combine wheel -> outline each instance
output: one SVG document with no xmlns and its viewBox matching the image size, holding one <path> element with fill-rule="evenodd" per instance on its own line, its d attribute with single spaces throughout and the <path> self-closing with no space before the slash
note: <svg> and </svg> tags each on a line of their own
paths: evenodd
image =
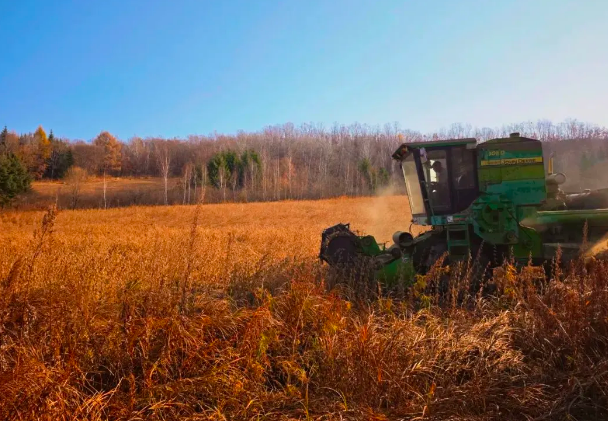
<svg viewBox="0 0 608 421">
<path fill-rule="evenodd" d="M 371 241 L 367 238 L 361 239 L 350 230 L 348 225 L 343 224 L 339 224 L 325 230 L 322 235 L 322 242 L 320 258 L 328 263 L 330 267 L 327 286 L 331 289 L 339 285 L 343 286 L 357 296 L 369 296 L 370 292 L 375 291 L 373 260 L 361 252 L 362 246 L 366 246 L 365 241 Z"/>
</svg>

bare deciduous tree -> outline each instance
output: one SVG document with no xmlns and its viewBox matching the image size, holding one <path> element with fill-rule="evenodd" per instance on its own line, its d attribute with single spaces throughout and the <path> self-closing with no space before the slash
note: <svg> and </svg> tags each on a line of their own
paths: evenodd
<svg viewBox="0 0 608 421">
<path fill-rule="evenodd" d="M 71 209 L 75 209 L 78 203 L 80 191 L 82 184 L 88 179 L 88 175 L 87 171 L 79 167 L 71 167 L 68 171 L 65 177 L 65 182 L 68 187 L 70 195 L 70 205 Z"/>
<path fill-rule="evenodd" d="M 156 147 L 156 154 L 161 174 L 164 184 L 164 204 L 167 205 L 168 203 L 168 181 L 171 165 L 171 156 L 170 149 L 168 141 L 165 140 L 157 142 Z"/>
<path fill-rule="evenodd" d="M 183 177 L 182 182 L 183 180 L 183 204 L 190 203 L 190 190 L 192 182 L 193 174 L 193 165 L 190 161 L 184 165 L 182 173 Z"/>
<path fill-rule="evenodd" d="M 234 200 L 243 197 L 249 201 L 292 198 L 309 199 L 340 195 L 364 195 L 373 193 L 362 179 L 358 164 L 366 158 L 373 169 L 387 174 L 398 188 L 401 174 L 391 155 L 400 143 L 457 137 L 475 137 L 481 141 L 497 137 L 505 137 L 517 130 L 521 135 L 546 141 L 546 147 L 551 151 L 557 151 L 556 165 L 568 169 L 568 179 L 574 181 L 580 178 L 582 187 L 588 181 L 585 174 L 577 174 L 584 152 L 595 162 L 608 162 L 608 129 L 574 120 L 568 120 L 556 124 L 546 120 L 493 127 L 476 128 L 466 124 L 457 124 L 426 134 L 401 128 L 395 123 L 378 126 L 370 126 L 363 124 L 335 125 L 327 129 L 320 125 L 306 124 L 297 127 L 292 124 L 272 126 L 250 133 L 240 132 L 234 135 L 213 134 L 208 136 L 194 135 L 184 139 L 140 138 L 136 137 L 123 144 L 107 132 L 100 133 L 93 143 L 76 141 L 67 143 L 76 165 L 95 175 L 104 176 L 104 195 L 102 206 L 110 206 L 110 176 L 160 176 L 164 183 L 158 200 L 149 196 L 148 203 L 169 203 L 173 195 L 170 177 L 183 170 L 188 163 L 195 163 L 190 184 L 182 179 L 175 182 L 177 191 L 183 183 L 182 203 L 198 201 L 200 192 L 212 182 L 213 188 L 207 190 L 205 201 L 228 201 L 228 187 L 232 190 Z M 33 132 L 19 135 L 8 132 L 4 148 L 22 157 L 29 167 L 35 167 L 36 136 Z M 241 160 L 237 179 L 232 167 L 220 169 L 218 174 L 205 173 L 206 167 L 214 155 L 223 151 L 232 152 Z M 255 152 L 257 162 L 242 160 L 248 150 Z"/>
</svg>

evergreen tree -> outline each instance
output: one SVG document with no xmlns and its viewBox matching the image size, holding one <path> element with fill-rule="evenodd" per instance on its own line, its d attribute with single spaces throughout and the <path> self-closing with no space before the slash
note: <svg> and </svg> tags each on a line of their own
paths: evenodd
<svg viewBox="0 0 608 421">
<path fill-rule="evenodd" d="M 52 179 L 59 179 L 64 177 L 69 169 L 74 163 L 74 159 L 72 150 L 67 142 L 58 140 L 52 136 L 52 131 L 48 138 L 51 140 L 52 151 L 50 157 L 47 161 L 46 171 L 44 177 Z"/>
<path fill-rule="evenodd" d="M 358 168 L 369 189 L 373 190 L 374 187 L 372 171 L 372 166 L 370 160 L 365 158 L 359 161 Z"/>
<path fill-rule="evenodd" d="M 210 159 L 207 165 L 207 170 L 210 184 L 218 189 L 226 187 L 228 184 L 234 190 L 244 187 L 248 179 L 250 184 L 256 180 L 253 180 L 261 174 L 262 165 L 260 157 L 258 153 L 252 150 L 248 150 L 239 155 L 233 151 L 225 151 L 217 153 Z"/>
<path fill-rule="evenodd" d="M 390 175 L 386 168 L 382 167 L 378 170 L 377 181 L 377 186 L 380 187 L 385 187 L 389 185 L 390 179 Z"/>
<path fill-rule="evenodd" d="M 255 183 L 256 179 L 261 175 L 262 171 L 262 166 L 261 159 L 258 153 L 253 150 L 248 150 L 242 153 L 239 163 L 239 187 L 245 187 L 246 185 L 250 187 Z"/>
<path fill-rule="evenodd" d="M 585 151 L 581 156 L 580 163 L 579 165 L 581 173 L 583 173 L 587 171 L 592 165 L 592 162 Z"/>
<path fill-rule="evenodd" d="M 73 154 L 69 144 L 65 141 L 56 138 L 51 130 L 48 138 L 51 149 L 50 155 L 46 162 L 46 170 L 44 174 L 44 178 L 57 179 L 63 178 L 68 170 L 74 163 Z"/>
<path fill-rule="evenodd" d="M 0 154 L 0 207 L 3 207 L 11 203 L 18 195 L 27 191 L 30 186 L 31 179 L 26 167 L 21 162 L 16 155 L 9 153 Z"/>
<path fill-rule="evenodd" d="M 377 168 L 373 166 L 369 159 L 366 158 L 359 161 L 358 168 L 370 191 L 375 192 L 378 187 L 383 187 L 388 185 L 390 180 L 390 175 L 388 171 L 383 167 Z"/>
<path fill-rule="evenodd" d="M 226 183 L 226 181 L 230 176 L 230 171 L 226 162 L 225 157 L 223 153 L 217 153 L 210 159 L 207 165 L 207 170 L 210 184 L 214 187 L 220 189 L 224 187 Z"/>
<path fill-rule="evenodd" d="M 6 153 L 7 151 L 8 146 L 7 145 L 8 131 L 6 126 L 4 126 L 4 128 L 0 134 L 0 154 Z"/>
</svg>

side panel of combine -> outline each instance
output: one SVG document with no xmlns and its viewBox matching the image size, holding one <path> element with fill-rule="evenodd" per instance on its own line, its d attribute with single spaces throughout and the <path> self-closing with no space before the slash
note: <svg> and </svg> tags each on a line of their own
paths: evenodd
<svg viewBox="0 0 608 421">
<path fill-rule="evenodd" d="M 541 141 L 512 135 L 512 137 L 489 141 L 479 146 L 478 162 L 479 186 L 482 193 L 472 207 L 474 232 L 489 244 L 512 247 L 516 258 L 540 257 L 542 253 L 542 244 L 539 235 L 532 229 L 528 229 L 520 226 L 520 221 L 533 216 L 538 208 L 546 199 L 546 184 Z"/>
<path fill-rule="evenodd" d="M 507 198 L 516 206 L 539 206 L 546 198 L 546 184 L 541 141 L 518 137 L 514 138 L 499 139 L 482 144 L 479 148 L 478 161 L 478 167 L 480 190 L 488 194 L 497 195 Z"/>
</svg>

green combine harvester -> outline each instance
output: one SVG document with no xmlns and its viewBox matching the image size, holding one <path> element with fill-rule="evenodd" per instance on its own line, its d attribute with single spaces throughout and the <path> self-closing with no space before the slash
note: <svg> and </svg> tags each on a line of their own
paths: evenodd
<svg viewBox="0 0 608 421">
<path fill-rule="evenodd" d="M 406 231 L 398 231 L 393 236 L 393 245 L 380 244 L 370 235 L 360 236 L 352 232 L 348 224 L 338 224 L 326 229 L 322 234 L 320 258 L 331 266 L 349 269 L 370 271 L 374 278 L 387 285 L 411 280 L 414 273 L 425 274 L 441 256 L 447 256 L 443 264 L 479 258 L 486 267 L 499 266 L 507 257 L 526 265 L 530 261 L 537 266 L 553 260 L 559 248 L 562 262 L 579 257 L 584 243 L 590 251 L 602 250 L 608 238 L 608 189 L 566 194 L 559 187 L 567 180 L 563 173 L 554 173 L 552 158 L 545 169 L 541 141 L 512 134 L 507 138 L 499 138 L 480 143 L 474 138 L 402 144 L 391 156 L 400 163 L 404 176 L 412 217 L 412 224 L 431 228 L 416 236 Z"/>
</svg>

